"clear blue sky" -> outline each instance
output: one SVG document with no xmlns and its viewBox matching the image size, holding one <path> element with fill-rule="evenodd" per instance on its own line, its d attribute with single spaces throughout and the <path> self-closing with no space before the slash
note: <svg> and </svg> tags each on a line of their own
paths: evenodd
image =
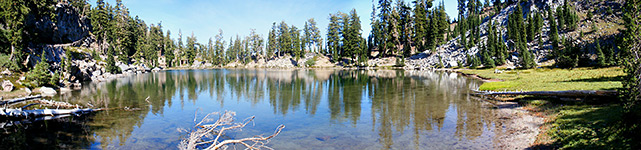
<svg viewBox="0 0 641 150">
<path fill-rule="evenodd" d="M 225 40 L 229 40 L 230 37 L 238 35 L 242 37 L 249 34 L 250 29 L 254 29 L 265 38 L 273 22 L 279 23 L 284 20 L 288 25 L 294 25 L 300 29 L 302 29 L 306 20 L 314 17 L 321 32 L 323 38 L 325 40 L 328 22 L 328 17 L 330 13 L 335 13 L 339 11 L 347 13 L 354 7 L 357 11 L 361 21 L 363 36 L 367 36 L 371 30 L 370 23 L 370 19 L 372 8 L 372 0 L 123 0 L 123 2 L 129 9 L 130 13 L 133 17 L 138 16 L 145 21 L 147 25 L 162 22 L 163 30 L 171 30 L 172 38 L 177 39 L 179 28 L 182 32 L 184 38 L 193 32 L 200 43 L 207 44 L 209 38 L 218 34 L 218 29 L 223 29 Z M 444 0 L 447 13 L 452 18 L 457 17 L 457 1 L 453 0 Z M 115 0 L 104 0 L 111 5 L 115 5 Z M 89 2 L 94 8 L 95 4 L 95 0 L 90 0 Z M 438 5 L 439 0 L 435 0 L 434 5 Z M 404 0 L 410 2 L 413 0 Z"/>
</svg>

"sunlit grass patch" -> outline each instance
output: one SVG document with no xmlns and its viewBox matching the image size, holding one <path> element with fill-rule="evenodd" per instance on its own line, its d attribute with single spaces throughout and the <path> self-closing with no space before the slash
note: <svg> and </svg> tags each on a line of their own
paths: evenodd
<svg viewBox="0 0 641 150">
<path fill-rule="evenodd" d="M 504 90 L 513 91 L 517 90 L 532 91 L 546 91 L 569 90 L 613 90 L 622 87 L 621 81 L 624 74 L 623 70 L 618 67 L 610 67 L 608 68 L 576 68 L 574 69 L 542 68 L 523 70 L 507 70 L 500 73 L 495 73 L 495 69 L 462 70 L 463 73 L 472 74 L 476 74 L 484 78 L 489 78 L 503 80 L 503 82 L 492 82 L 484 83 L 480 88 L 480 90 L 487 90 L 500 91 Z"/>
</svg>

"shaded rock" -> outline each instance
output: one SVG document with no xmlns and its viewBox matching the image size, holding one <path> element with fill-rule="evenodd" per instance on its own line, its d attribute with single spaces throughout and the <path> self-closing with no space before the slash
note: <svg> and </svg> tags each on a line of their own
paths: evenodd
<svg viewBox="0 0 641 150">
<path fill-rule="evenodd" d="M 130 67 L 127 65 L 123 64 L 118 64 L 117 66 L 122 70 L 120 71 L 125 72 L 130 71 Z"/>
<path fill-rule="evenodd" d="M 71 89 L 67 88 L 60 88 L 60 92 L 62 93 L 66 93 L 71 92 Z"/>
<path fill-rule="evenodd" d="M 10 70 L 9 72 L 9 69 L 6 69 L 0 73 L 3 75 L 8 75 L 8 76 L 12 74 Z"/>
<path fill-rule="evenodd" d="M 91 29 L 90 19 L 86 17 L 88 16 L 83 16 L 74 8 L 70 5 L 62 3 L 60 3 L 55 6 L 55 19 L 53 19 L 46 17 L 39 19 L 31 15 L 26 18 L 26 22 L 25 26 L 31 27 L 32 32 L 37 34 L 35 34 L 38 39 L 51 44 L 56 44 L 69 43 L 80 40 L 84 37 L 88 36 Z"/>
<path fill-rule="evenodd" d="M 82 84 L 78 82 L 74 83 L 73 83 L 69 86 L 73 89 L 80 89 L 82 86 Z"/>
<path fill-rule="evenodd" d="M 13 90 L 14 86 L 9 80 L 5 80 L 2 84 L 3 91 L 6 92 L 11 92 Z"/>
<path fill-rule="evenodd" d="M 102 71 L 100 70 L 95 70 L 97 71 L 93 71 L 92 74 L 93 76 L 97 76 L 102 75 Z"/>
<path fill-rule="evenodd" d="M 26 87 L 22 89 L 28 94 L 31 94 L 32 93 L 31 89 L 30 89 Z"/>
</svg>

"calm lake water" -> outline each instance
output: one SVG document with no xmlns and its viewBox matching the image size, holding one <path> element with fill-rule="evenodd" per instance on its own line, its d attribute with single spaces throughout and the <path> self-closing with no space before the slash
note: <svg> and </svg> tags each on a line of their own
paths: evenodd
<svg viewBox="0 0 641 150">
<path fill-rule="evenodd" d="M 270 135 L 281 123 L 287 127 L 267 145 L 275 149 L 478 149 L 492 149 L 497 143 L 495 136 L 502 128 L 489 105 L 468 94 L 470 89 L 478 87 L 481 82 L 451 73 L 423 71 L 383 70 L 176 70 L 133 76 L 108 82 L 84 84 L 82 90 L 58 96 L 53 99 L 74 103 L 87 104 L 111 110 L 98 112 L 88 116 L 67 118 L 42 122 L 6 129 L 0 139 L 0 149 L 15 148 L 60 149 L 175 149 L 184 133 L 178 130 L 193 128 L 195 116 L 200 120 L 206 113 L 229 110 L 236 112 L 239 121 L 254 115 L 256 121 L 239 132 L 229 132 L 228 137 L 248 137 L 259 134 Z"/>
</svg>

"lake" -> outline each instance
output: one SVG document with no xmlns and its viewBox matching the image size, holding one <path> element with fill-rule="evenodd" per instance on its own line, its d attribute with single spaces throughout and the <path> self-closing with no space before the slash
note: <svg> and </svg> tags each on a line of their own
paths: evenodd
<svg viewBox="0 0 641 150">
<path fill-rule="evenodd" d="M 105 82 L 84 84 L 82 89 L 54 97 L 55 100 L 88 105 L 108 109 L 88 115 L 39 122 L 5 129 L 0 140 L 2 149 L 14 148 L 23 149 L 175 149 L 182 137 L 188 134 L 179 129 L 189 129 L 207 113 L 229 110 L 237 113 L 236 120 L 240 121 L 252 116 L 256 119 L 240 132 L 229 132 L 226 137 L 239 138 L 262 134 L 271 135 L 279 124 L 286 125 L 281 134 L 270 140 L 268 146 L 277 149 L 485 149 L 492 149 L 498 142 L 495 137 L 503 128 L 490 105 L 469 94 L 480 85 L 480 81 L 460 76 L 454 73 L 408 70 L 307 70 L 215 69 L 211 70 L 175 70 L 137 75 Z"/>
</svg>

